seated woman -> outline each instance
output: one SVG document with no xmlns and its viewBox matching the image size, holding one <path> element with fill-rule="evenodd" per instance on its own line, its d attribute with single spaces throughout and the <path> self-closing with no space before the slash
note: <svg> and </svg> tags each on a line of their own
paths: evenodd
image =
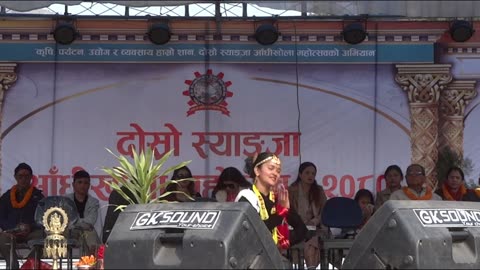
<svg viewBox="0 0 480 270">
<path fill-rule="evenodd" d="M 241 189 L 251 188 L 251 183 L 246 180 L 246 179 L 239 170 L 233 167 L 226 167 L 222 172 L 219 177 L 216 185 L 212 193 L 212 198 L 216 199 L 216 201 L 221 202 L 234 202 L 236 197 Z"/>
<path fill-rule="evenodd" d="M 374 199 L 373 195 L 370 190 L 365 189 L 361 189 L 356 192 L 354 199 L 360 207 L 362 211 L 362 224 L 358 228 L 354 229 L 342 229 L 342 238 L 355 238 L 356 235 L 361 229 L 368 221 L 374 212 Z"/>
<path fill-rule="evenodd" d="M 377 196 L 375 202 L 375 209 L 379 209 L 383 204 L 384 203 L 390 199 L 390 195 L 394 192 L 401 189 L 401 182 L 403 179 L 403 174 L 401 168 L 397 165 L 392 165 L 387 167 L 384 174 L 386 184 L 386 188 L 377 194 Z"/>
<path fill-rule="evenodd" d="M 254 182 L 251 188 L 240 191 L 235 201 L 248 202 L 256 209 L 268 229 L 272 234 L 272 238 L 274 242 L 282 252 L 291 246 L 305 240 L 307 229 L 298 214 L 294 211 L 290 209 L 290 204 L 287 188 L 279 188 L 275 195 L 274 188 L 278 183 L 281 172 L 281 160 L 275 155 L 270 153 L 262 152 L 256 157 L 246 160 L 246 170 L 254 180 Z M 292 226 L 293 230 L 289 232 L 288 225 Z M 291 264 L 286 258 L 285 263 Z"/>
<path fill-rule="evenodd" d="M 358 190 L 354 198 L 354 199 L 359 205 L 362 210 L 363 221 L 361 227 L 366 224 L 374 212 L 374 199 L 373 195 L 370 190 L 366 189 L 362 189 Z"/>
<path fill-rule="evenodd" d="M 165 197 L 164 199 L 171 202 L 175 201 L 180 202 L 195 201 L 195 198 L 201 197 L 200 193 L 195 191 L 195 181 L 191 180 L 184 180 L 186 181 L 181 181 L 177 183 L 172 183 L 167 186 L 165 190 L 167 192 L 173 192 Z M 187 166 L 185 166 L 178 169 L 174 170 L 171 180 L 179 180 L 189 178 L 193 178 L 192 174 L 190 170 Z"/>
<path fill-rule="evenodd" d="M 316 228 L 315 236 L 306 242 L 304 246 L 304 256 L 307 269 L 316 269 L 320 261 L 320 247 L 322 242 L 322 238 L 327 235 L 328 229 L 323 227 L 321 221 L 321 213 L 326 202 L 327 198 L 322 186 L 319 185 L 315 179 L 317 168 L 312 162 L 303 162 L 299 167 L 297 179 L 288 189 L 291 208 L 298 213 L 305 224 Z M 294 258 L 297 256 L 291 256 Z"/>
<path fill-rule="evenodd" d="M 464 178 L 464 174 L 461 168 L 454 166 L 447 171 L 446 178 L 441 185 L 441 186 L 436 192 L 443 200 L 454 201 L 480 201 L 474 190 L 468 189 L 466 188 Z"/>
</svg>

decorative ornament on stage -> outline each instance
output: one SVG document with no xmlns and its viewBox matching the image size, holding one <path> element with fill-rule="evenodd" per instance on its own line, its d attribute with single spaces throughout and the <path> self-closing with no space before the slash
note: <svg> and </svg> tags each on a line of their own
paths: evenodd
<svg viewBox="0 0 480 270">
<path fill-rule="evenodd" d="M 68 224 L 68 217 L 66 211 L 59 207 L 51 207 L 44 213 L 43 218 L 43 225 L 45 229 L 47 236 L 45 239 L 44 248 L 44 255 L 49 258 L 53 258 L 53 269 L 59 269 L 59 259 L 66 257 L 67 253 L 67 239 L 63 236 L 63 232 L 64 232 Z"/>
<path fill-rule="evenodd" d="M 78 262 L 76 264 L 77 268 L 80 269 L 93 269 L 96 267 L 97 263 L 95 256 L 91 255 L 89 256 L 82 256 Z"/>
<path fill-rule="evenodd" d="M 186 80 L 185 84 L 189 85 L 189 88 L 183 92 L 183 96 L 188 96 L 192 99 L 187 103 L 190 107 L 186 114 L 189 116 L 200 110 L 217 110 L 228 116 L 229 116 L 230 112 L 227 108 L 228 104 L 225 99 L 233 96 L 233 93 L 226 89 L 233 83 L 230 81 L 223 82 L 224 73 L 220 72 L 215 76 L 210 68 L 206 74 L 200 74 L 198 71 L 194 73 L 195 77 L 193 80 Z"/>
</svg>

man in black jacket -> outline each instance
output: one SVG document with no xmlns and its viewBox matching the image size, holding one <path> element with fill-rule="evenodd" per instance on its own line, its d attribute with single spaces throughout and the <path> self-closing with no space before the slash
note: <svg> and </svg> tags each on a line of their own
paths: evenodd
<svg viewBox="0 0 480 270">
<path fill-rule="evenodd" d="M 25 242 L 43 237 L 43 231 L 40 226 L 35 223 L 34 216 L 39 201 L 44 198 L 43 192 L 32 185 L 32 178 L 33 174 L 32 169 L 27 163 L 21 163 L 14 169 L 14 176 L 17 183 L 10 189 L 1 196 L 0 201 L 0 254 L 5 258 L 7 265 L 11 265 L 11 269 L 18 269 L 19 267 L 17 256 L 15 250 L 16 243 Z M 10 260 L 10 249 L 13 248 L 12 258 L 14 260 Z M 34 253 L 32 251 L 28 257 L 33 257 Z"/>
<path fill-rule="evenodd" d="M 113 190 L 109 196 L 108 207 L 103 228 L 102 237 L 102 242 L 105 244 L 111 232 L 121 210 L 115 210 L 118 206 L 123 205 L 128 205 L 130 204 L 120 193 L 115 190 Z M 133 194 L 125 187 L 121 187 L 122 191 L 130 198 L 135 201 Z"/>
</svg>

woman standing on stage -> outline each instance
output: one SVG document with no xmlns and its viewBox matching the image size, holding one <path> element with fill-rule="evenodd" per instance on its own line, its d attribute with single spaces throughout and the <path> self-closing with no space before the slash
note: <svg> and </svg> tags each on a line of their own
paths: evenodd
<svg viewBox="0 0 480 270">
<path fill-rule="evenodd" d="M 242 201 L 249 202 L 257 211 L 267 227 L 270 232 L 271 230 L 273 240 L 281 250 L 285 250 L 294 245 L 304 240 L 307 232 L 307 228 L 299 216 L 294 211 L 290 210 L 290 205 L 288 191 L 283 185 L 279 185 L 275 194 L 274 189 L 277 185 L 281 174 L 281 160 L 275 155 L 267 152 L 263 152 L 251 159 L 247 159 L 245 169 L 254 180 L 251 188 L 240 191 L 235 201 Z M 288 225 L 292 226 L 293 230 L 289 232 Z"/>
</svg>

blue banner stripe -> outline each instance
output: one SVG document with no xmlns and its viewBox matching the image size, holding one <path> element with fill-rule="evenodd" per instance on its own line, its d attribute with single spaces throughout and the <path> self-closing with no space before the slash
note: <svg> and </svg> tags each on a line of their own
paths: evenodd
<svg viewBox="0 0 480 270">
<path fill-rule="evenodd" d="M 433 44 L 412 43 L 404 44 L 364 44 L 356 45 L 334 44 L 275 44 L 271 46 L 264 46 L 256 44 L 191 44 L 171 43 L 160 46 L 152 44 L 92 43 L 76 43 L 69 45 L 57 45 L 50 43 L 22 43 L 6 42 L 0 44 L 0 61 L 21 62 L 138 62 L 188 63 L 193 62 L 257 63 L 387 63 L 434 63 L 434 51 Z"/>
</svg>

